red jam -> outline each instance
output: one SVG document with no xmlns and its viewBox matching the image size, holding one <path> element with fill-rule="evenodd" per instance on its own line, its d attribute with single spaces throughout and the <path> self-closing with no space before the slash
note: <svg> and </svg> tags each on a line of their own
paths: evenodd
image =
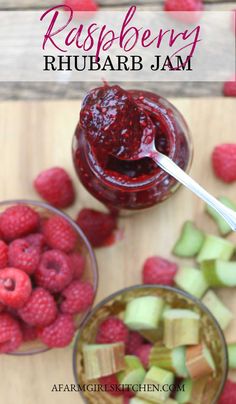
<svg viewBox="0 0 236 404">
<path fill-rule="evenodd" d="M 191 148 L 188 136 L 188 129 L 182 116 L 173 105 L 163 98 L 150 92 L 134 90 L 125 91 L 118 86 L 111 86 L 106 85 L 93 90 L 84 98 L 80 116 L 80 121 L 76 129 L 73 146 L 73 155 L 75 167 L 81 182 L 92 195 L 112 210 L 135 210 L 150 207 L 168 198 L 174 191 L 178 185 L 175 179 L 170 176 L 161 169 L 148 157 L 133 161 L 129 159 L 130 155 L 137 154 L 144 139 L 150 135 L 155 137 L 156 149 L 172 158 L 182 169 L 187 169 L 191 159 Z M 121 161 L 120 156 L 128 159 Z"/>
</svg>

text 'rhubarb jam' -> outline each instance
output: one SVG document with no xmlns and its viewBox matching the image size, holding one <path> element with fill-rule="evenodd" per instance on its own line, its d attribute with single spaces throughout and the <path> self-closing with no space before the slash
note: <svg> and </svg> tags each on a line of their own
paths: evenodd
<svg viewBox="0 0 236 404">
<path fill-rule="evenodd" d="M 178 184 L 176 180 L 160 168 L 148 157 L 133 161 L 129 158 L 131 154 L 138 154 L 143 141 L 150 135 L 155 137 L 156 149 L 168 156 L 183 169 L 187 170 L 190 164 L 192 151 L 187 126 L 180 112 L 168 101 L 160 96 L 147 91 L 133 90 L 126 91 L 117 86 L 110 86 L 106 84 L 89 92 L 83 102 L 80 114 L 80 119 L 74 136 L 73 147 L 73 157 L 76 170 L 79 178 L 87 190 L 96 198 L 112 210 L 135 210 L 150 207 L 168 198 L 177 188 Z"/>
</svg>

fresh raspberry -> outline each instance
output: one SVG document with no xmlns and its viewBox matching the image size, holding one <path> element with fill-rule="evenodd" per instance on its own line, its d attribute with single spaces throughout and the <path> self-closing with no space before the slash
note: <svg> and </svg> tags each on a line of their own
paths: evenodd
<svg viewBox="0 0 236 404">
<path fill-rule="evenodd" d="M 32 232 L 36 230 L 39 224 L 39 215 L 33 209 L 28 206 L 24 205 L 16 205 L 8 208 L 1 214 L 0 219 L 0 229 L 2 233 L 5 240 L 10 241 L 14 239 L 19 238 Z"/>
<path fill-rule="evenodd" d="M 117 397 L 121 396 L 122 394 L 122 392 L 117 389 L 116 391 L 116 386 L 119 386 L 119 383 L 116 375 L 114 374 L 112 375 L 111 375 L 99 378 L 99 383 L 102 385 L 106 386 L 106 392 L 112 396 Z"/>
<path fill-rule="evenodd" d="M 2 269 L 6 267 L 8 263 L 8 247 L 6 243 L 4 241 L 0 240 L 0 269 Z"/>
<path fill-rule="evenodd" d="M 40 255 L 39 248 L 31 245 L 27 240 L 23 239 L 18 239 L 11 242 L 9 246 L 9 266 L 20 269 L 24 271 L 30 275 L 35 271 L 39 263 Z"/>
<path fill-rule="evenodd" d="M 24 238 L 31 246 L 38 247 L 38 248 L 41 253 L 46 245 L 46 240 L 44 235 L 40 233 L 34 233 L 29 235 Z"/>
<path fill-rule="evenodd" d="M 76 252 L 74 252 L 69 255 L 73 271 L 73 275 L 74 279 L 79 279 L 81 278 L 83 274 L 85 269 L 86 263 L 85 257 L 80 254 Z"/>
<path fill-rule="evenodd" d="M 20 324 L 23 337 L 23 341 L 27 342 L 36 340 L 38 337 L 38 329 L 35 327 L 30 326 L 27 324 L 23 322 L 20 323 Z"/>
<path fill-rule="evenodd" d="M 55 348 L 64 347 L 70 344 L 73 338 L 75 331 L 75 326 L 74 321 L 72 316 L 68 314 L 59 314 L 55 321 L 47 327 L 43 328 L 39 335 L 42 342 L 46 345 L 51 348 Z"/>
<path fill-rule="evenodd" d="M 57 250 L 50 250 L 42 254 L 41 259 L 39 265 L 34 274 L 35 276 L 35 281 L 37 285 L 49 290 L 50 292 L 55 293 L 59 292 L 65 288 L 71 281 L 73 277 L 73 273 L 69 257 L 61 251 Z"/>
<path fill-rule="evenodd" d="M 236 180 L 236 144 L 222 144 L 215 147 L 212 154 L 212 164 L 215 175 L 223 181 L 227 183 L 228 183 L 232 182 Z"/>
<path fill-rule="evenodd" d="M 77 240 L 77 236 L 74 230 L 70 224 L 63 218 L 59 216 L 53 216 L 48 219 L 45 223 L 43 227 L 43 234 L 45 235 L 47 243 L 51 248 L 60 250 L 66 253 L 68 253 L 74 250 Z"/>
<path fill-rule="evenodd" d="M 169 11 L 188 12 L 192 12 L 199 11 L 203 10 L 203 1 L 201 0 L 165 0 L 164 5 L 164 6 L 165 11 Z"/>
<path fill-rule="evenodd" d="M 146 369 L 149 367 L 149 358 L 150 352 L 152 348 L 152 345 L 147 343 L 142 345 L 133 353 L 138 357 L 143 365 Z"/>
<path fill-rule="evenodd" d="M 61 304 L 60 308 L 63 313 L 74 314 L 81 313 L 88 309 L 92 305 L 94 298 L 94 293 L 92 285 L 88 282 L 82 282 L 78 280 L 73 282 L 63 290 L 62 295 L 65 299 Z"/>
<path fill-rule="evenodd" d="M 173 280 L 178 268 L 177 264 L 157 256 L 155 256 L 148 258 L 145 262 L 143 267 L 143 271 L 142 275 L 144 284 L 156 284 L 169 285 L 173 285 L 174 281 Z"/>
<path fill-rule="evenodd" d="M 82 11 L 82 12 L 86 11 L 90 12 L 97 11 L 98 9 L 98 7 L 94 0 L 65 0 L 64 3 L 64 5 L 69 7 L 75 12 L 77 12 Z"/>
<path fill-rule="evenodd" d="M 129 334 L 128 328 L 126 326 L 123 322 L 123 321 L 116 317 L 110 316 L 102 322 L 99 326 L 96 338 L 96 342 L 102 344 L 118 342 L 123 342 L 126 344 L 128 340 Z"/>
<path fill-rule="evenodd" d="M 31 282 L 29 276 L 23 271 L 18 269 L 12 268 L 6 268 L 0 271 L 0 299 L 1 303 L 13 308 L 20 308 L 26 303 L 30 296 L 32 289 Z"/>
<path fill-rule="evenodd" d="M 52 205 L 58 208 L 65 208 L 69 206 L 74 202 L 75 198 L 75 193 L 72 181 L 70 177 L 66 171 L 62 168 L 58 167 L 54 167 L 40 173 L 37 177 L 34 182 L 34 187 L 41 197 Z"/>
<path fill-rule="evenodd" d="M 0 301 L 0 313 L 1 313 L 6 310 L 5 309 L 4 303 L 3 305 Z"/>
<path fill-rule="evenodd" d="M 227 380 L 222 394 L 219 401 L 218 400 L 218 404 L 235 404 L 236 402 L 236 383 L 233 382 L 229 380 Z"/>
<path fill-rule="evenodd" d="M 10 314 L 6 313 L 1 313 L 0 316 L 0 353 L 7 353 L 12 352 L 18 349 L 20 346 L 22 342 L 22 333 L 18 321 L 11 316 Z"/>
<path fill-rule="evenodd" d="M 109 239 L 116 228 L 117 224 L 116 219 L 112 214 L 105 213 L 91 209 L 82 209 L 79 213 L 76 220 L 77 223 L 81 228 L 87 237 L 91 244 L 95 247 L 100 247 L 106 245 Z"/>
<path fill-rule="evenodd" d="M 223 88 L 223 92 L 224 96 L 231 97 L 236 97 L 236 78 L 233 78 L 232 81 L 226 81 L 224 84 Z"/>
<path fill-rule="evenodd" d="M 126 354 L 131 355 L 133 355 L 136 350 L 143 344 L 143 338 L 138 332 L 134 331 L 130 331 L 129 334 L 128 341 L 126 345 Z"/>
<path fill-rule="evenodd" d="M 19 315 L 24 322 L 32 326 L 47 326 L 55 320 L 57 313 L 57 307 L 54 299 L 52 295 L 48 291 L 44 289 L 39 287 L 34 289 L 30 297 L 27 302 L 22 308 L 17 311 Z"/>
</svg>

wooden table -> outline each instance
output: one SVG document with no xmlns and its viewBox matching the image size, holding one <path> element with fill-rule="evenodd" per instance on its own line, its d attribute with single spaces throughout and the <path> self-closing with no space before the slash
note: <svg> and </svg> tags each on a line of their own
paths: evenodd
<svg viewBox="0 0 236 404">
<path fill-rule="evenodd" d="M 84 96 L 84 94 L 90 86 L 90 83 L 83 82 L 73 83 L 61 83 L 57 82 L 51 83 L 37 83 L 11 82 L 7 83 L 3 82 L 0 86 L 0 99 L 8 100 L 15 99 L 35 100 L 50 99 L 77 99 Z M 177 82 L 159 82 L 157 83 L 146 83 L 147 89 L 154 90 L 167 97 L 197 97 L 220 96 L 222 93 L 222 83 L 218 82 L 191 82 L 187 83 Z M 128 5 L 135 4 L 145 10 L 162 10 L 163 6 L 163 0 L 98 0 L 102 9 L 106 9 L 110 8 L 115 9 L 128 9 Z M 45 9 L 49 7 L 61 3 L 56 0 L 43 0 L 39 1 L 31 0 L 0 0 L 0 10 L 26 10 Z M 205 6 L 206 10 L 219 10 L 224 11 L 236 9 L 236 2 L 231 0 L 205 0 Z M 142 83 L 136 83 L 136 87 L 142 87 Z M 124 86 L 131 87 L 131 83 L 125 83 Z"/>
<path fill-rule="evenodd" d="M 68 211 L 73 218 L 81 206 L 101 207 L 98 203 L 87 193 L 77 181 L 71 159 L 71 139 L 78 117 L 80 105 L 78 101 L 60 101 L 56 102 L 0 102 L 1 168 L 0 172 L 1 200 L 12 198 L 38 198 L 32 187 L 32 180 L 39 171 L 53 165 L 61 165 L 71 173 L 75 180 L 78 196 L 75 206 Z M 141 283 L 141 265 L 147 257 L 154 254 L 171 257 L 170 250 L 179 233 L 184 220 L 193 219 L 207 232 L 216 233 L 215 225 L 203 212 L 203 203 L 182 187 L 171 199 L 154 209 L 120 220 L 120 225 L 126 231 L 124 240 L 109 248 L 98 249 L 96 252 L 99 266 L 100 280 L 97 301 L 111 293 L 126 286 Z M 0 356 L 0 365 L 1 404 L 10 404 L 83 404 L 77 393 L 51 393 L 52 386 L 59 383 L 68 384 L 74 383 L 72 371 L 72 347 L 62 350 L 53 350 L 43 354 L 29 357 Z M 216 195 L 223 194 L 235 198 L 236 185 L 225 185 L 214 178 L 210 165 L 210 155 L 213 147 L 216 143 L 235 141 L 236 116 L 234 99 L 216 98 L 203 98 L 193 99 L 179 98 L 172 101 L 180 109 L 186 118 L 192 132 L 195 154 L 192 170 L 194 177 Z M 221 292 L 236 316 L 236 289 Z M 229 341 L 235 340 L 236 319 L 226 332 Z M 228 237 L 236 243 L 236 233 Z"/>
</svg>

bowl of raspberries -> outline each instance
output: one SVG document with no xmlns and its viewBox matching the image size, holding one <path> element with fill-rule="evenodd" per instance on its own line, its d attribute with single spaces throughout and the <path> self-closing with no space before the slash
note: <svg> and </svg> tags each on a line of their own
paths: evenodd
<svg viewBox="0 0 236 404">
<path fill-rule="evenodd" d="M 51 348 L 63 348 L 71 343 L 76 331 L 88 313 L 93 303 L 96 293 L 98 280 L 96 259 L 91 246 L 80 227 L 65 214 L 45 203 L 34 201 L 15 200 L 0 203 L 0 353 L 20 355 L 33 354 L 43 352 Z"/>
</svg>

